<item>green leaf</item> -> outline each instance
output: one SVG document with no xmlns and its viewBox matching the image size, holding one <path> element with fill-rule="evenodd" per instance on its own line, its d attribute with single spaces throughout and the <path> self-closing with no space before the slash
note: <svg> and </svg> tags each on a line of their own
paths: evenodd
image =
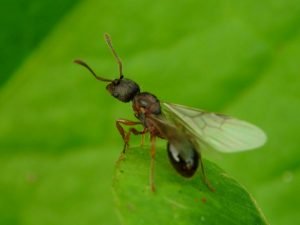
<svg viewBox="0 0 300 225">
<path fill-rule="evenodd" d="M 200 178 L 200 171 L 194 177 L 189 179 L 184 178 L 177 174 L 171 167 L 167 160 L 165 149 L 159 148 L 156 153 L 155 174 L 155 179 L 156 191 L 152 192 L 149 188 L 149 168 L 150 156 L 148 148 L 130 148 L 126 154 L 124 159 L 117 164 L 114 183 L 114 190 L 117 203 L 122 224 L 130 225 L 137 224 L 162 224 L 166 225 L 187 224 L 222 224 L 239 225 L 268 224 L 252 197 L 241 185 L 213 163 L 204 159 L 205 170 L 210 181 L 216 192 L 210 191 Z"/>
</svg>

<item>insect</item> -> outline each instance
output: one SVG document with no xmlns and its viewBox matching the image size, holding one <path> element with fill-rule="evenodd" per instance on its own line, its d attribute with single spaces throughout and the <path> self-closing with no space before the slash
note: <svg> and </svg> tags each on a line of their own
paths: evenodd
<svg viewBox="0 0 300 225">
<path fill-rule="evenodd" d="M 109 34 L 104 34 L 105 40 L 111 50 L 118 65 L 119 73 L 119 78 L 115 79 L 109 79 L 98 76 L 83 60 L 75 60 L 74 62 L 88 69 L 97 80 L 108 83 L 106 88 L 111 95 L 123 103 L 132 102 L 132 108 L 137 121 L 132 121 L 124 119 L 120 119 L 116 120 L 116 126 L 124 142 L 123 155 L 129 145 L 130 135 L 141 135 L 150 134 L 151 149 L 150 174 L 150 189 L 155 192 L 154 175 L 155 147 L 155 142 L 156 138 L 167 139 L 167 151 L 169 159 L 172 165 L 179 174 L 185 177 L 192 177 L 199 166 L 205 184 L 213 191 L 213 188 L 206 177 L 201 153 L 203 148 L 211 148 L 223 152 L 235 152 L 253 149 L 262 146 L 266 141 L 266 135 L 261 129 L 247 122 L 225 115 L 217 113 L 207 112 L 203 110 L 176 104 L 162 102 L 154 95 L 148 92 L 142 92 L 138 84 L 132 80 L 125 78 L 123 72 L 123 66 L 121 61 L 113 46 Z M 135 125 L 142 125 L 143 130 L 137 130 Z M 127 132 L 125 129 L 126 125 L 128 128 Z"/>
</svg>

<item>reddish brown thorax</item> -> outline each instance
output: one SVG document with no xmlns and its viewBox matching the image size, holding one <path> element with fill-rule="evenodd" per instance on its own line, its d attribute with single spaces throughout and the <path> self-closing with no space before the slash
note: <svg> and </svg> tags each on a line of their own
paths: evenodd
<svg viewBox="0 0 300 225">
<path fill-rule="evenodd" d="M 146 92 L 142 92 L 135 95 L 132 101 L 133 105 L 132 106 L 137 118 L 140 118 L 141 114 L 142 114 L 151 115 L 149 114 L 160 115 L 161 113 L 161 109 L 159 99 L 158 101 L 157 97 L 150 93 Z"/>
</svg>

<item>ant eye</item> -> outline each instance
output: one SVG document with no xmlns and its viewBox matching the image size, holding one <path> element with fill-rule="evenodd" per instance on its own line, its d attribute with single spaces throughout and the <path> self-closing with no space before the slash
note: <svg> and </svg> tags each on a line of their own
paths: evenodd
<svg viewBox="0 0 300 225">
<path fill-rule="evenodd" d="M 118 96 L 119 98 L 119 93 L 115 92 L 113 92 L 112 95 L 117 98 Z"/>
</svg>

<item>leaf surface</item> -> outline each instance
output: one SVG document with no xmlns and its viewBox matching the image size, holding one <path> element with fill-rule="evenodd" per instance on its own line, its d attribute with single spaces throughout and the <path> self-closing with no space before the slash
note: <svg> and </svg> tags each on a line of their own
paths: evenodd
<svg viewBox="0 0 300 225">
<path fill-rule="evenodd" d="M 146 147 L 144 148 L 132 148 L 128 150 L 124 159 L 120 161 L 115 172 L 114 189 L 122 224 L 163 224 L 167 225 L 186 224 L 221 224 L 240 225 L 267 224 L 263 216 L 250 195 L 243 187 L 212 162 L 204 160 L 206 174 L 215 190 L 215 192 L 210 191 L 202 181 L 199 172 L 192 178 L 188 179 L 184 178 L 175 173 L 173 169 L 167 161 L 166 150 L 161 148 L 157 149 L 155 168 L 155 177 L 156 191 L 152 192 L 149 188 L 149 165 L 150 160 L 149 151 Z"/>
</svg>

